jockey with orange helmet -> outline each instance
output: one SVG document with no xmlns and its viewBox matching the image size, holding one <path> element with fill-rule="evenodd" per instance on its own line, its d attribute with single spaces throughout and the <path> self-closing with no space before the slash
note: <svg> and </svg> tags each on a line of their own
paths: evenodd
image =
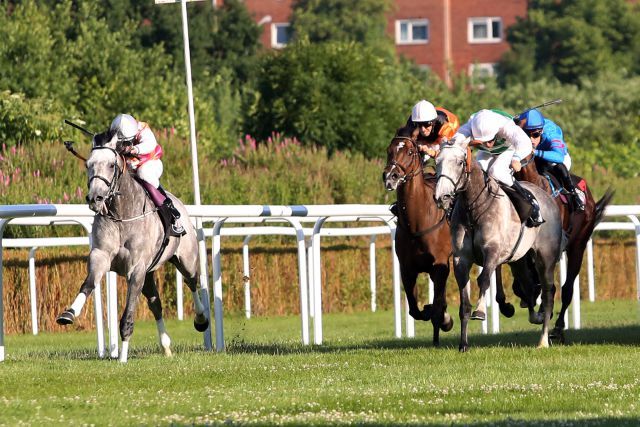
<svg viewBox="0 0 640 427">
<path fill-rule="evenodd" d="M 185 231 L 180 220 L 180 214 L 161 186 L 159 180 L 163 172 L 163 165 L 161 159 L 163 151 L 147 123 L 139 122 L 129 114 L 118 114 L 110 125 L 110 131 L 115 132 L 119 141 L 123 147 L 123 152 L 126 156 L 128 167 L 136 173 L 138 180 L 145 189 L 156 206 L 160 210 L 164 209 L 171 214 L 171 231 L 173 235 L 184 235 Z"/>
<path fill-rule="evenodd" d="M 574 208 L 576 210 L 584 211 L 585 207 L 581 198 L 578 194 L 570 176 L 571 161 L 561 128 L 554 122 L 546 118 L 536 109 L 532 109 L 524 112 L 518 117 L 518 122 L 525 132 L 530 138 L 533 146 L 536 166 L 541 173 L 547 172 L 551 173 L 562 182 L 563 187 L 571 194 Z"/>
<path fill-rule="evenodd" d="M 435 158 L 439 150 L 441 142 L 451 139 L 459 128 L 459 122 L 458 117 L 449 111 L 441 107 L 435 107 L 431 102 L 424 100 L 420 100 L 412 109 L 411 117 L 408 120 L 406 126 L 410 126 L 418 129 L 418 144 L 420 151 L 426 154 L 424 161 L 431 157 Z"/>
<path fill-rule="evenodd" d="M 476 156 L 476 160 L 483 170 L 492 178 L 513 190 L 531 205 L 531 214 L 527 221 L 527 225 L 533 227 L 541 225 L 544 221 L 540 213 L 539 205 L 533 194 L 521 186 L 519 182 L 513 178 L 511 169 L 518 171 L 522 168 L 520 161 L 532 152 L 532 145 L 531 141 L 524 131 L 514 123 L 512 119 L 499 112 L 492 110 L 483 109 L 473 114 L 468 122 L 461 126 L 450 143 L 466 148 L 470 143 L 477 146 L 480 150 Z"/>
</svg>

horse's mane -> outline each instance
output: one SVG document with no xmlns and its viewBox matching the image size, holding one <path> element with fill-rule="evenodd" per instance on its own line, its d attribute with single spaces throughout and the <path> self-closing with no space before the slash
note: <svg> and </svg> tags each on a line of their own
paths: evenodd
<svg viewBox="0 0 640 427">
<path fill-rule="evenodd" d="M 108 145 L 112 140 L 116 133 L 116 130 L 109 129 L 104 132 L 94 135 L 93 142 L 93 147 L 103 147 Z M 115 147 L 110 147 L 119 151 L 119 144 Z"/>
<path fill-rule="evenodd" d="M 405 127 L 398 128 L 396 132 L 396 137 L 406 137 L 410 138 L 415 141 L 416 141 L 419 131 L 417 127 L 409 126 L 403 126 Z"/>
</svg>

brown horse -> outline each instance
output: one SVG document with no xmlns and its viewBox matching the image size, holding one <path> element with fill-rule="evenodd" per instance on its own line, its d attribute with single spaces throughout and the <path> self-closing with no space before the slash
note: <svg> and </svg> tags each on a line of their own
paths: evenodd
<svg viewBox="0 0 640 427">
<path fill-rule="evenodd" d="M 410 128 L 400 128 L 387 149 L 387 163 L 383 173 L 383 180 L 388 191 L 396 190 L 397 200 L 397 230 L 395 236 L 395 249 L 399 261 L 401 277 L 409 307 L 409 314 L 416 320 L 431 321 L 434 329 L 433 338 L 434 345 L 439 345 L 439 330 L 448 331 L 453 327 L 453 319 L 446 311 L 446 283 L 449 272 L 449 259 L 451 252 L 450 230 L 443 211 L 437 208 L 434 200 L 435 176 L 423 173 L 423 165 L 417 143 L 417 133 Z M 434 294 L 433 304 L 425 305 L 421 311 L 418 306 L 416 280 L 420 272 L 428 273 L 434 284 Z"/>
<path fill-rule="evenodd" d="M 567 255 L 567 273 L 565 282 L 562 286 L 562 306 L 551 335 L 558 338 L 564 343 L 565 313 L 573 299 L 573 283 L 580 270 L 585 249 L 595 227 L 603 218 L 606 206 L 610 203 L 614 194 L 614 190 L 608 189 L 601 199 L 595 202 L 590 190 L 582 178 L 572 174 L 571 176 L 575 186 L 585 193 L 585 211 L 574 211 L 570 206 L 569 200 L 559 191 L 562 187 L 554 177 L 539 174 L 535 164 L 533 153 L 523 160 L 521 171 L 514 175 L 516 179 L 530 182 L 542 188 L 549 194 L 553 196 L 560 209 L 563 230 L 566 240 L 565 250 Z M 514 290 L 518 295 L 517 286 L 514 283 Z"/>
</svg>

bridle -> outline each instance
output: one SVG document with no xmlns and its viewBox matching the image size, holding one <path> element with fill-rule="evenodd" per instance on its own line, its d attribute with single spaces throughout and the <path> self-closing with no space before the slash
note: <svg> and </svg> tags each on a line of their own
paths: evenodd
<svg viewBox="0 0 640 427">
<path fill-rule="evenodd" d="M 391 172 L 395 166 L 404 174 L 399 180 L 399 184 L 404 183 L 410 180 L 414 177 L 422 172 L 422 167 L 419 150 L 417 145 L 413 138 L 407 137 L 401 137 L 397 136 L 393 138 L 392 142 L 398 140 L 405 141 L 409 141 L 412 147 L 413 152 L 410 156 L 410 161 L 408 165 L 403 165 L 394 159 L 387 164 L 391 166 L 388 173 L 392 173 Z M 418 164 L 410 172 L 406 172 L 413 164 Z M 416 157 L 418 161 L 415 162 Z"/>
<path fill-rule="evenodd" d="M 437 178 L 438 182 L 441 178 L 448 180 L 452 183 L 454 187 L 454 191 L 453 195 L 454 197 L 461 192 L 465 190 L 465 187 L 468 182 L 468 177 L 471 171 L 471 150 L 470 146 L 467 146 L 465 154 L 465 167 L 459 175 L 456 180 L 447 175 L 439 173 Z M 464 149 L 456 145 L 443 144 L 441 150 L 451 148 L 455 148 L 464 152 Z M 463 185 L 459 188 L 461 180 L 465 178 Z"/>
<path fill-rule="evenodd" d="M 123 156 L 112 148 L 105 146 L 97 146 L 93 147 L 91 151 L 103 149 L 110 150 L 115 156 L 114 169 L 114 173 L 110 180 L 104 177 L 99 175 L 95 175 L 88 179 L 88 186 L 89 188 L 93 179 L 98 179 L 104 182 L 108 187 L 108 191 L 104 199 L 105 203 L 106 203 L 115 196 L 119 195 L 117 189 L 120 178 L 123 174 L 125 169 L 120 167 L 119 158 Z M 124 158 L 123 163 L 124 165 Z"/>
</svg>

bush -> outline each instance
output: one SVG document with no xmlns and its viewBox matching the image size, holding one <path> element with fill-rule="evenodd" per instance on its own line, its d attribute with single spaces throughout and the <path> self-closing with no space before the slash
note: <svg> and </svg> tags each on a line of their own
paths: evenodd
<svg viewBox="0 0 640 427">
<path fill-rule="evenodd" d="M 382 155 L 395 129 L 406 121 L 407 111 L 416 100 L 412 92 L 420 85 L 420 81 L 407 72 L 407 68 L 393 58 L 379 57 L 371 49 L 355 43 L 331 42 L 316 45 L 300 42 L 265 57 L 258 79 L 257 88 L 259 96 L 256 104 L 248 109 L 247 130 L 259 139 L 265 139 L 274 131 L 290 136 L 295 136 L 305 143 L 323 146 L 331 153 L 340 150 L 358 151 L 368 157 L 376 157 Z"/>
</svg>

